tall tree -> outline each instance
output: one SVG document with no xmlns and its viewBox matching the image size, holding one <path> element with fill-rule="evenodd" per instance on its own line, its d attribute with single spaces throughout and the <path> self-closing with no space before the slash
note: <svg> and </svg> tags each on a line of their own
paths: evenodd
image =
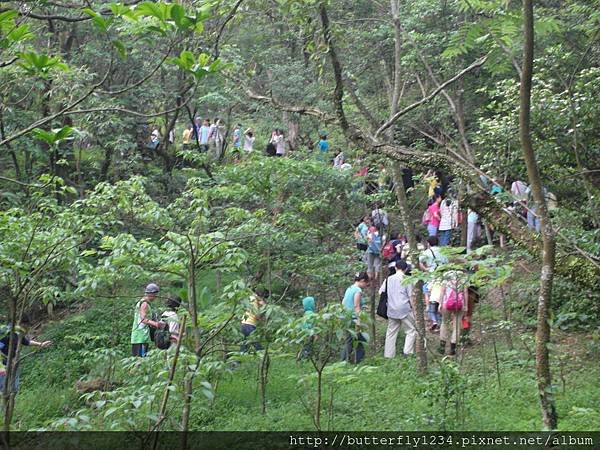
<svg viewBox="0 0 600 450">
<path fill-rule="evenodd" d="M 542 264 L 540 278 L 540 288 L 538 300 L 536 343 L 536 371 L 543 425 L 544 429 L 553 430 L 557 425 L 557 415 L 553 396 L 548 345 L 550 341 L 550 310 L 552 295 L 556 249 L 555 231 L 552 226 L 548 211 L 544 190 L 532 143 L 530 122 L 531 118 L 531 96 L 534 50 L 534 29 L 533 6 L 532 0 L 523 0 L 524 45 L 520 91 L 520 107 L 519 124 L 523 155 L 526 165 L 528 177 L 537 209 L 536 213 L 541 223 L 542 246 L 541 259 Z"/>
</svg>

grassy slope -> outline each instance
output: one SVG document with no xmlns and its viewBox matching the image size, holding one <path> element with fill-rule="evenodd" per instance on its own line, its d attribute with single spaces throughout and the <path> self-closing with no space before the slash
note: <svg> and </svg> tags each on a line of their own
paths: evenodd
<svg viewBox="0 0 600 450">
<path fill-rule="evenodd" d="M 414 360 L 397 359 L 388 361 L 376 355 L 365 363 L 378 367 L 376 371 L 342 386 L 337 393 L 334 402 L 335 416 L 333 428 L 340 430 L 438 430 L 442 429 L 493 430 L 538 430 L 540 426 L 533 362 L 527 359 L 525 350 L 508 351 L 497 336 L 502 387 L 498 387 L 490 333 L 484 341 L 469 349 L 462 361 L 466 374 L 462 377 L 468 386 L 464 391 L 464 410 L 459 415 L 451 402 L 444 425 L 441 407 L 432 399 L 443 386 L 437 363 L 438 358 L 431 356 L 431 374 L 425 378 L 417 373 Z M 18 397 L 15 425 L 17 429 L 33 429 L 45 426 L 54 419 L 67 416 L 82 406 L 74 387 L 75 381 L 93 369 L 85 361 L 84 348 L 96 347 L 104 342 L 115 342 L 123 356 L 128 356 L 131 300 L 103 300 L 82 313 L 45 327 L 44 338 L 55 340 L 56 346 L 26 358 L 22 370 L 22 389 Z M 296 382 L 297 376 L 312 369 L 307 363 L 297 364 L 291 357 L 278 357 L 273 360 L 268 391 L 268 406 L 266 415 L 260 414 L 259 397 L 256 381 L 256 361 L 246 362 L 219 383 L 216 400 L 212 407 L 199 400 L 193 407 L 191 426 L 199 430 L 313 430 L 313 424 L 300 399 L 309 397 Z M 585 430 L 597 423 L 600 416 L 596 408 L 600 401 L 600 391 L 592 388 L 600 375 L 600 370 L 592 358 L 586 358 L 583 335 L 573 343 L 573 335 L 569 335 L 569 346 L 556 349 L 562 354 L 576 345 L 581 351 L 578 358 L 564 362 L 563 376 L 566 382 L 566 392 L 558 391 L 557 396 L 560 428 L 564 430 Z M 560 377 L 557 371 L 554 381 L 560 385 Z M 102 336 L 100 342 L 93 336 Z"/>
</svg>

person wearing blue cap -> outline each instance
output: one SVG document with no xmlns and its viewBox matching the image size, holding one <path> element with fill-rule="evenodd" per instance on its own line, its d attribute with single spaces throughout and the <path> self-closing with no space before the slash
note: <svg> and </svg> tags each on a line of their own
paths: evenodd
<svg viewBox="0 0 600 450">
<path fill-rule="evenodd" d="M 150 303 L 156 299 L 160 290 L 158 284 L 151 283 L 146 286 L 144 297 L 136 303 L 135 308 L 131 334 L 132 356 L 137 357 L 142 357 L 146 356 L 151 339 L 150 334 L 150 327 L 155 328 L 160 328 L 164 324 L 152 319 L 152 312 Z"/>
</svg>

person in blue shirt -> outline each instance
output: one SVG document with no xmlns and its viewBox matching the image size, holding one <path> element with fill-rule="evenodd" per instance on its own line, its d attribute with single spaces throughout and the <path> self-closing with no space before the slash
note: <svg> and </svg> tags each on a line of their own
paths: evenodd
<svg viewBox="0 0 600 450">
<path fill-rule="evenodd" d="M 304 311 L 302 328 L 306 330 L 312 330 L 314 326 L 314 317 L 316 310 L 316 303 L 314 297 L 310 296 L 306 296 L 302 301 Z M 300 354 L 300 359 L 305 359 L 309 357 L 312 353 L 314 337 L 312 334 L 307 340 Z"/>
<path fill-rule="evenodd" d="M 202 126 L 200 128 L 199 133 L 200 131 L 199 140 L 200 150 L 207 153 L 209 145 L 209 138 L 211 129 L 210 126 L 210 119 L 205 119 Z"/>
<path fill-rule="evenodd" d="M 370 278 L 376 281 L 379 279 L 379 273 L 381 270 L 381 264 L 382 260 L 381 256 L 382 244 L 382 238 L 378 230 L 373 225 L 367 234 L 368 246 L 366 254 L 367 258 L 367 272 Z"/>
<path fill-rule="evenodd" d="M 327 135 L 323 134 L 325 135 L 322 135 L 318 144 L 319 150 L 319 160 L 326 160 L 326 156 L 329 150 L 329 143 L 327 140 Z"/>
<path fill-rule="evenodd" d="M 352 362 L 359 363 L 365 357 L 365 351 L 363 342 L 367 342 L 365 336 L 359 331 L 360 327 L 359 313 L 366 303 L 362 293 L 363 289 L 368 288 L 370 280 L 369 275 L 365 272 L 360 272 L 355 275 L 353 285 L 347 288 L 342 303 L 345 309 L 352 311 L 352 323 L 356 329 L 356 334 L 355 336 L 348 332 L 346 336 L 344 346 L 342 352 L 342 360 L 350 362 L 353 351 L 355 349 Z"/>
</svg>

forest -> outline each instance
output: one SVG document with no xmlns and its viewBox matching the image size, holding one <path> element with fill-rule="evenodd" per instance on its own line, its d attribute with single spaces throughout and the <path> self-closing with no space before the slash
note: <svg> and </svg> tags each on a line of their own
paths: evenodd
<svg viewBox="0 0 600 450">
<path fill-rule="evenodd" d="M 600 102 L 600 0 L 192 0 L 154 1 L 38 0 L 0 2 L 0 334 L 1 442 L 8 449 L 11 431 L 429 431 L 600 432 L 600 293 Z"/>
</svg>

